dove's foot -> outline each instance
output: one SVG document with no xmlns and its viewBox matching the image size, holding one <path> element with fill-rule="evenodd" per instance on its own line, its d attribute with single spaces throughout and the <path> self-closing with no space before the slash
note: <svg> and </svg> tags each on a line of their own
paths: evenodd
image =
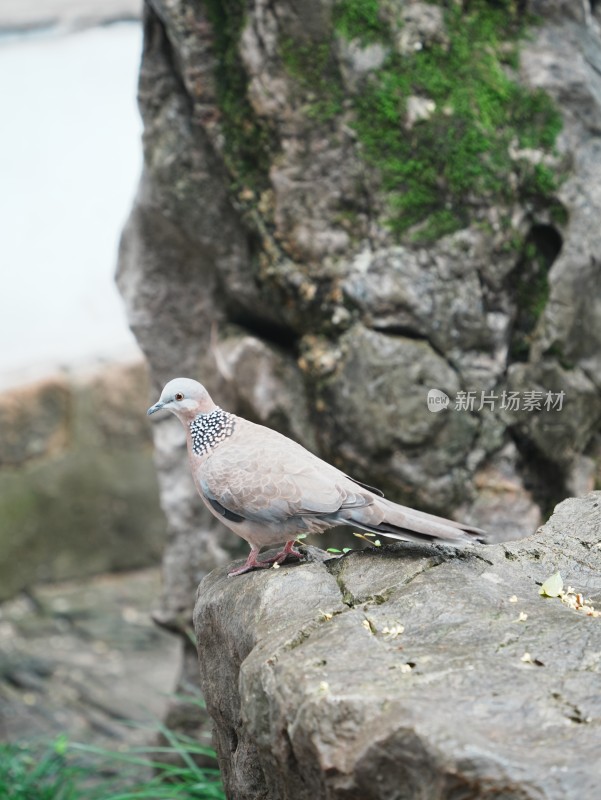
<svg viewBox="0 0 601 800">
<path fill-rule="evenodd" d="M 258 560 L 258 549 L 252 549 L 244 565 L 229 572 L 228 577 L 234 577 L 249 572 L 255 569 L 269 568 L 274 564 L 281 564 L 290 558 L 298 560 L 304 560 L 304 555 L 294 548 L 294 540 L 286 543 L 283 549 L 273 557 L 262 560 Z"/>
<path fill-rule="evenodd" d="M 265 568 L 271 566 L 271 563 L 267 561 L 259 561 L 257 557 L 259 552 L 259 547 L 252 547 L 248 557 L 244 565 L 229 572 L 227 577 L 232 577 L 246 573 L 259 568 Z"/>
<path fill-rule="evenodd" d="M 252 571 L 256 569 L 265 568 L 271 567 L 271 562 L 259 561 L 258 560 L 251 564 L 246 563 L 240 567 L 228 572 L 228 577 L 232 577 L 244 574 Z"/>
<path fill-rule="evenodd" d="M 266 559 L 260 563 L 267 564 L 281 564 L 290 558 L 298 560 L 303 560 L 304 556 L 301 552 L 294 548 L 294 540 L 287 542 L 283 549 L 273 557 Z"/>
</svg>

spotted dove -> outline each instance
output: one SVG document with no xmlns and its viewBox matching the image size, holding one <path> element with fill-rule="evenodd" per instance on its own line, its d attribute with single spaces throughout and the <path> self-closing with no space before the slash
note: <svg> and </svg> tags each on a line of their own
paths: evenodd
<svg viewBox="0 0 601 800">
<path fill-rule="evenodd" d="M 349 525 L 382 537 L 423 542 L 442 542 L 458 546 L 484 540 L 484 532 L 476 528 L 396 504 L 386 499 L 380 491 L 353 479 L 282 434 L 225 411 L 215 404 L 206 389 L 199 383 L 191 379 L 177 378 L 166 384 L 157 403 L 147 410 L 149 415 L 164 409 L 176 414 L 186 430 L 189 458 L 194 483 L 207 509 L 230 529 L 249 543 L 251 550 L 246 563 L 228 574 L 233 576 L 302 556 L 292 545 L 300 534 L 319 533 L 336 525 Z M 257 555 L 263 546 L 283 544 L 283 548 L 274 558 L 259 560 Z"/>
</svg>

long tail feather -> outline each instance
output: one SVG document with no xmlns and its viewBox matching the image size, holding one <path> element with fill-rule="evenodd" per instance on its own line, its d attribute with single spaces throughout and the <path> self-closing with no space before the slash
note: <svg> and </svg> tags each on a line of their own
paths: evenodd
<svg viewBox="0 0 601 800">
<path fill-rule="evenodd" d="M 385 499 L 374 498 L 374 503 L 364 507 L 350 509 L 344 514 L 347 524 L 355 525 L 359 528 L 391 539 L 421 541 L 438 541 L 456 546 L 462 546 L 479 542 L 486 543 L 486 533 L 480 529 L 393 503 Z"/>
</svg>

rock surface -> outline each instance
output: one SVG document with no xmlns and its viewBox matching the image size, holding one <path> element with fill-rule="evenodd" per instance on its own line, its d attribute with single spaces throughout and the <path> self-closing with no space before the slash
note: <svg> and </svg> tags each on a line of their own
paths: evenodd
<svg viewBox="0 0 601 800">
<path fill-rule="evenodd" d="M 70 375 L 61 372 L 51 378 L 0 393 L 0 600 L 45 581 L 70 579 L 104 572 L 158 564 L 165 540 L 165 521 L 161 513 L 153 461 L 149 426 L 145 418 L 147 371 L 143 363 L 109 365 Z"/>
<path fill-rule="evenodd" d="M 551 507 L 574 488 L 591 491 L 595 484 L 590 464 L 601 447 L 598 353 L 597 267 L 598 233 L 593 221 L 601 216 L 598 170 L 601 42 L 596 15 L 559 0 L 522 46 L 516 78 L 532 89 L 545 89 L 556 101 L 564 122 L 555 155 L 513 142 L 509 148 L 516 165 L 542 166 L 565 176 L 557 191 L 541 205 L 527 194 L 509 209 L 491 200 L 466 197 L 477 218 L 461 230 L 420 245 L 410 233 L 395 238 L 386 222 L 391 202 L 357 135 L 353 102 L 393 57 L 413 58 L 415 53 L 452 45 L 441 3 L 382 4 L 375 28 L 393 31 L 386 43 L 341 34 L 331 2 L 258 1 L 247 5 L 245 17 L 237 4 L 147 1 L 144 12 L 145 43 L 138 94 L 144 122 L 145 166 L 136 202 L 123 236 L 118 279 L 132 327 L 151 367 L 152 400 L 165 382 L 179 373 L 202 379 L 220 404 L 292 435 L 362 480 L 383 484 L 392 498 L 486 525 L 499 539 L 531 533 Z M 199 503 L 187 474 L 177 422 L 168 419 L 154 426 L 162 500 L 169 526 L 163 620 L 176 626 L 188 613 L 198 578 L 236 553 L 236 540 L 220 533 Z M 540 390 L 566 391 L 565 412 L 500 413 L 502 392 Z M 430 414 L 424 400 L 432 386 L 454 398 L 459 391 L 495 392 L 498 407 Z M 411 136 L 445 114 L 419 92 L 433 117 L 412 118 Z M 326 94 L 339 77 L 345 101 Z M 209 346 L 211 323 L 219 322 L 218 347 Z M 227 369 L 217 369 L 215 350 Z"/>
<path fill-rule="evenodd" d="M 473 4 L 381 3 L 368 39 L 341 27 L 339 9 L 375 6 L 326 0 L 186 3 L 182 0 L 147 0 L 144 9 L 145 40 L 138 97 L 144 122 L 145 165 L 136 201 L 122 238 L 118 278 L 131 326 L 150 364 L 153 403 L 167 379 L 186 374 L 205 383 L 218 403 L 297 438 L 359 479 L 382 485 L 392 499 L 484 525 L 498 540 L 530 534 L 560 498 L 596 487 L 594 462 L 601 450 L 598 353 L 598 221 L 601 211 L 598 150 L 601 108 L 599 12 L 564 0 L 553 2 L 547 15 L 541 2 L 510 4 L 513 10 L 541 12 L 541 22 L 520 45 L 519 59 L 502 50 L 493 76 L 510 75 L 529 91 L 544 89 L 556 103 L 564 125 L 554 147 L 530 147 L 536 128 L 512 139 L 496 157 L 509 160 L 499 183 L 512 187 L 511 200 L 465 190 L 457 199 L 464 227 L 423 240 L 424 222 L 396 235 L 389 224 L 394 203 L 403 199 L 369 160 L 357 123 L 361 99 L 391 62 L 452 48 L 450 13 L 471 15 Z M 241 545 L 202 508 L 188 475 L 182 433 L 176 420 L 161 420 L 154 428 L 161 496 L 168 523 L 162 622 L 186 636 L 194 590 L 202 575 L 228 561 Z M 417 141 L 425 130 L 431 154 L 442 148 L 454 108 L 435 104 L 419 84 L 409 91 L 429 113 L 409 113 L 395 125 L 405 141 Z M 566 391 L 566 410 L 502 414 L 500 400 L 507 392 L 539 390 Z M 461 392 L 473 390 L 477 407 L 431 414 L 425 403 L 430 387 L 445 391 L 453 400 Z M 523 178 L 540 173 L 549 186 L 542 197 Z M 496 409 L 478 407 L 483 391 L 496 394 Z M 402 89 L 388 101 L 392 115 L 402 100 Z M 219 323 L 218 344 L 210 344 L 211 323 Z M 485 43 L 482 62 L 491 54 Z"/>
<path fill-rule="evenodd" d="M 153 625 L 150 614 L 160 587 L 160 576 L 157 568 L 141 571 L 99 576 L 86 580 L 35 587 L 0 605 L 0 739 L 4 742 L 49 739 L 64 733 L 75 741 L 83 741 L 114 749 L 116 744 L 147 744 L 150 732 L 156 730 L 156 720 L 164 717 L 170 692 L 175 687 L 180 661 L 178 640 Z"/>
<path fill-rule="evenodd" d="M 228 579 L 225 569 L 217 569 L 200 584 L 195 613 L 202 688 L 214 724 L 215 738 L 228 796 L 237 800 L 296 800 L 322 798 L 348 800 L 453 799 L 491 796 L 524 800 L 574 800 L 596 796 L 601 782 L 601 703 L 598 690 L 601 666 L 601 618 L 569 607 L 560 598 L 541 597 L 538 587 L 558 569 L 567 584 L 601 607 L 601 492 L 564 501 L 539 533 L 521 541 L 455 552 L 400 544 L 327 561 L 280 568 Z"/>
</svg>

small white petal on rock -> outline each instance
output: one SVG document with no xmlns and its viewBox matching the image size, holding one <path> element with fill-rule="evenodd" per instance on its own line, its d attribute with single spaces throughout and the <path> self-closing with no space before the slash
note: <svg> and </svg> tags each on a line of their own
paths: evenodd
<svg viewBox="0 0 601 800">
<path fill-rule="evenodd" d="M 533 663 L 533 660 L 529 652 L 525 652 L 522 656 L 520 660 L 525 663 Z"/>
<path fill-rule="evenodd" d="M 381 631 L 385 638 L 390 639 L 396 638 L 403 633 L 405 629 L 403 625 L 399 623 L 395 623 L 393 624 L 384 626 Z"/>
</svg>

